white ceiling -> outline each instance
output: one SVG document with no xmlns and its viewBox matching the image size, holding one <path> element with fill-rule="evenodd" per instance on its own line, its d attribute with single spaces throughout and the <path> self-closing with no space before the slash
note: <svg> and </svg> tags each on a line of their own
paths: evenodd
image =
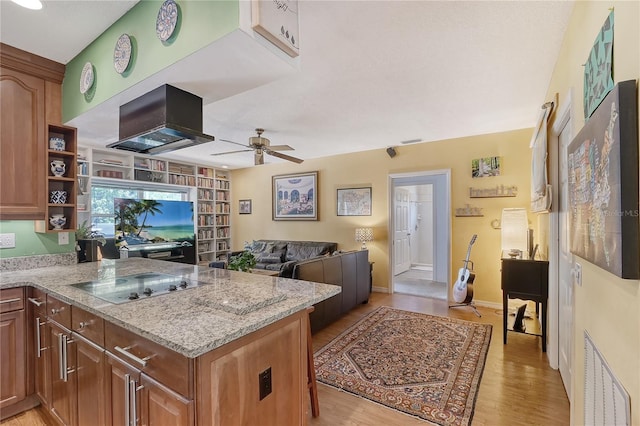
<svg viewBox="0 0 640 426">
<path fill-rule="evenodd" d="M 272 144 L 288 144 L 296 149 L 289 154 L 304 159 L 400 145 L 397 155 L 402 155 L 401 142 L 409 140 L 431 141 L 533 127 L 544 98 L 573 4 L 569 1 L 323 1 L 299 0 L 300 38 L 299 70 L 277 80 L 231 96 L 209 99 L 201 82 L 179 80 L 177 86 L 189 89 L 205 99 L 204 132 L 216 136 L 216 142 L 176 151 L 172 155 L 188 160 L 238 168 L 253 165 L 253 154 L 246 153 L 212 157 L 210 153 L 236 150 L 237 146 L 219 141 L 225 139 L 246 143 L 256 127 L 263 127 Z M 137 2 L 133 1 L 46 1 L 42 11 L 25 10 L 7 0 L 0 0 L 0 38 L 2 42 L 65 64 Z M 85 114 L 77 125 L 81 142 L 103 146 L 118 139 L 117 105 L 106 103 Z M 284 161 L 266 156 L 266 164 Z M 116 118 L 115 124 L 103 119 L 105 115 Z M 171 75 L 181 75 L 179 63 Z M 183 70 L 194 66 L 185 62 Z"/>
</svg>

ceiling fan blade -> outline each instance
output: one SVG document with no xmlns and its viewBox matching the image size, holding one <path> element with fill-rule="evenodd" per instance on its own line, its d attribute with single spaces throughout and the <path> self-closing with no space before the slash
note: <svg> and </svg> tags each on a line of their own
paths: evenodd
<svg viewBox="0 0 640 426">
<path fill-rule="evenodd" d="M 254 156 L 255 161 L 255 165 L 263 165 L 264 163 L 264 151 L 260 150 L 257 150 Z"/>
<path fill-rule="evenodd" d="M 220 141 L 242 146 L 245 147 L 250 148 L 250 146 L 236 142 L 230 140 L 222 139 L 217 139 Z"/>
<path fill-rule="evenodd" d="M 293 148 L 288 145 L 276 145 L 274 146 L 269 146 L 268 149 L 272 151 L 285 151 L 294 150 L 294 148 Z"/>
<path fill-rule="evenodd" d="M 230 154 L 244 152 L 248 152 L 253 150 L 251 149 L 247 149 L 243 150 L 231 151 L 219 153 L 215 153 L 209 154 L 212 156 L 216 156 Z"/>
<path fill-rule="evenodd" d="M 267 150 L 265 148 L 264 152 L 265 151 L 270 155 L 283 159 L 294 162 L 299 164 L 303 162 L 304 160 L 284 154 L 277 152 L 272 151 L 271 149 Z"/>
</svg>

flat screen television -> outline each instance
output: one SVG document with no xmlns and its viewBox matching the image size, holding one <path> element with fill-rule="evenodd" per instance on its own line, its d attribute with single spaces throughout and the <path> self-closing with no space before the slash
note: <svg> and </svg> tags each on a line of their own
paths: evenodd
<svg viewBox="0 0 640 426">
<path fill-rule="evenodd" d="M 114 198 L 115 224 L 115 234 L 116 244 L 126 241 L 127 246 L 160 244 L 165 243 L 178 243 L 182 245 L 195 245 L 194 208 L 193 202 L 185 201 L 152 200 L 138 199 Z"/>
</svg>

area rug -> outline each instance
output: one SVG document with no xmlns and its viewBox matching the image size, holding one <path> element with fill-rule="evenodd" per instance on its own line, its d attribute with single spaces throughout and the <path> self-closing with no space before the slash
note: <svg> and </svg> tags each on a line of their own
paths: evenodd
<svg viewBox="0 0 640 426">
<path fill-rule="evenodd" d="M 359 321 L 314 354 L 317 380 L 326 384 L 416 417 L 441 425 L 469 425 L 471 420 L 490 341 L 492 326 L 456 319 L 400 310 L 384 306 L 378 308 Z"/>
</svg>

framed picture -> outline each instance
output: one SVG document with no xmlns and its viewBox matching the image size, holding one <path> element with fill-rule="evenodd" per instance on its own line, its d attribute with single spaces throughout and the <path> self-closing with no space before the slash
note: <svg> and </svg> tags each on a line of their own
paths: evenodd
<svg viewBox="0 0 640 426">
<path fill-rule="evenodd" d="M 277 1 L 269 0 L 252 0 L 252 26 L 253 30 L 260 34 L 291 57 L 295 57 L 299 55 L 299 33 L 298 0 L 281 0 Z"/>
<path fill-rule="evenodd" d="M 318 220 L 317 197 L 317 179 L 318 171 L 304 173 L 273 176 L 272 181 L 273 220 Z"/>
<path fill-rule="evenodd" d="M 500 157 L 486 157 L 484 158 L 476 159 L 472 160 L 472 177 L 475 178 L 495 176 L 500 176 Z"/>
<path fill-rule="evenodd" d="M 245 200 L 239 200 L 239 214 L 251 214 L 252 212 L 252 201 L 249 199 Z"/>
<path fill-rule="evenodd" d="M 635 79 L 618 83 L 595 110 L 582 129 L 567 148 L 568 157 L 567 161 L 569 194 L 567 210 L 569 218 L 569 246 L 571 252 L 624 279 L 640 279 L 640 243 L 638 238 L 640 225 L 638 170 L 638 119 Z"/>
<path fill-rule="evenodd" d="M 364 187 L 360 188 L 355 188 L 337 189 L 337 216 L 371 216 L 371 210 L 372 200 L 371 191 L 371 187 Z"/>
</svg>

